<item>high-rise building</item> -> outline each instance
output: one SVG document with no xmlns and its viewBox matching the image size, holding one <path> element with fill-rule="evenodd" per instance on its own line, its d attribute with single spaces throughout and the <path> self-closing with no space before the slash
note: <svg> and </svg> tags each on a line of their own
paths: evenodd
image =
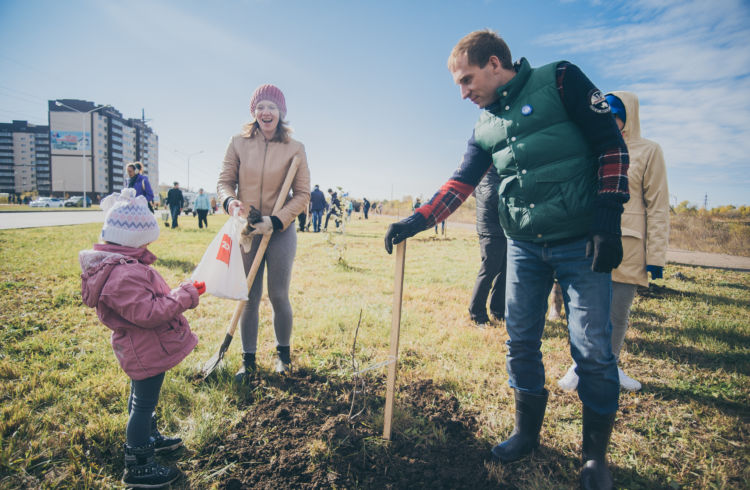
<svg viewBox="0 0 750 490">
<path fill-rule="evenodd" d="M 42 195 L 49 195 L 51 191 L 50 170 L 50 141 L 49 126 L 34 125 L 22 120 L 15 120 L 10 123 L 0 123 L 0 192 L 20 195 L 27 192 L 37 192 Z"/>
<path fill-rule="evenodd" d="M 49 102 L 49 109 L 52 193 L 56 195 L 68 193 L 80 194 L 85 189 L 86 193 L 93 194 L 94 198 L 118 191 L 127 185 L 126 164 L 141 160 L 144 174 L 156 185 L 158 181 L 158 137 L 144 120 L 124 118 L 120 112 L 110 106 L 97 106 L 92 102 L 74 99 L 62 99 Z"/>
</svg>

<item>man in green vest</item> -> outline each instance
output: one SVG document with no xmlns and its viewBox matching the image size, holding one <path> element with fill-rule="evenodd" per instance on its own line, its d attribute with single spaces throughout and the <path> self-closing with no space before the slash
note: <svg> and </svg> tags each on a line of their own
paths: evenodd
<svg viewBox="0 0 750 490">
<path fill-rule="evenodd" d="M 463 98 L 470 100 L 482 109 L 460 167 L 430 200 L 409 217 L 389 226 L 384 241 L 388 254 L 397 243 L 446 219 L 471 193 L 491 165 L 500 177 L 498 215 L 507 239 L 506 326 L 509 335 L 506 366 L 515 397 L 515 427 L 509 438 L 492 449 L 492 457 L 499 462 L 516 461 L 537 447 L 548 396 L 540 348 L 549 293 L 555 276 L 563 288 L 571 350 L 579 379 L 578 394 L 583 404 L 583 432 L 581 484 L 583 488 L 612 488 L 613 480 L 605 456 L 618 406 L 619 386 L 617 367 L 612 351 L 610 314 L 611 272 L 622 260 L 620 216 L 629 197 L 627 184 L 628 152 L 604 96 L 577 66 L 565 61 L 534 68 L 523 58 L 513 65 L 508 46 L 494 31 L 475 31 L 459 41 L 449 57 L 448 66 Z"/>
</svg>

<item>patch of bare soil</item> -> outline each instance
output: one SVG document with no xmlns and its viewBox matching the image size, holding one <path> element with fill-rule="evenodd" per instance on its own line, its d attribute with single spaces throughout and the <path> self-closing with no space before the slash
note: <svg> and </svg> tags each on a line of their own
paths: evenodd
<svg viewBox="0 0 750 490">
<path fill-rule="evenodd" d="M 248 413 L 230 436 L 205 448 L 195 462 L 198 469 L 218 471 L 219 487 L 228 489 L 251 488 L 477 488 L 492 488 L 483 459 L 490 449 L 476 439 L 478 425 L 474 415 L 462 410 L 456 398 L 445 394 L 429 380 L 408 384 L 399 390 L 396 400 L 396 419 L 390 444 L 382 439 L 382 414 L 385 392 L 382 379 L 367 379 L 367 393 L 357 394 L 354 413 L 364 408 L 363 413 L 352 421 L 349 417 L 352 383 L 302 370 L 287 378 L 261 378 L 239 389 L 248 391 L 241 406 Z"/>
</svg>

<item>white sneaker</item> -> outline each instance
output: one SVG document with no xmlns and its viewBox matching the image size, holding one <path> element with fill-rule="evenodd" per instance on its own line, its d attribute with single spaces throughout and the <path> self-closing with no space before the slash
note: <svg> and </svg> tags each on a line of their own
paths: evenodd
<svg viewBox="0 0 750 490">
<path fill-rule="evenodd" d="M 567 392 L 575 391 L 578 384 L 579 378 L 575 371 L 576 365 L 577 364 L 573 364 L 562 378 L 557 383 L 560 389 Z"/>
<path fill-rule="evenodd" d="M 639 391 L 642 387 L 641 383 L 633 379 L 624 373 L 624 371 L 618 366 L 619 381 L 621 388 L 627 391 Z"/>
</svg>

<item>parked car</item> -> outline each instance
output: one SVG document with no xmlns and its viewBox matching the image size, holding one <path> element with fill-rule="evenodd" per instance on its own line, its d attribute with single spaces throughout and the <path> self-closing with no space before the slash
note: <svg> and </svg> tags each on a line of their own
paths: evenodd
<svg viewBox="0 0 750 490">
<path fill-rule="evenodd" d="M 194 204 L 197 194 L 193 192 L 184 191 L 183 194 L 184 204 L 182 210 L 185 215 L 191 214 L 195 217 L 197 213 L 194 209 Z"/>
<path fill-rule="evenodd" d="M 68 199 L 64 201 L 64 207 L 83 207 L 83 196 L 73 196 Z M 91 199 L 86 195 L 86 207 L 91 207 Z"/>
<path fill-rule="evenodd" d="M 40 197 L 29 204 L 32 207 L 63 207 L 63 202 L 60 198 L 44 197 Z"/>
</svg>

